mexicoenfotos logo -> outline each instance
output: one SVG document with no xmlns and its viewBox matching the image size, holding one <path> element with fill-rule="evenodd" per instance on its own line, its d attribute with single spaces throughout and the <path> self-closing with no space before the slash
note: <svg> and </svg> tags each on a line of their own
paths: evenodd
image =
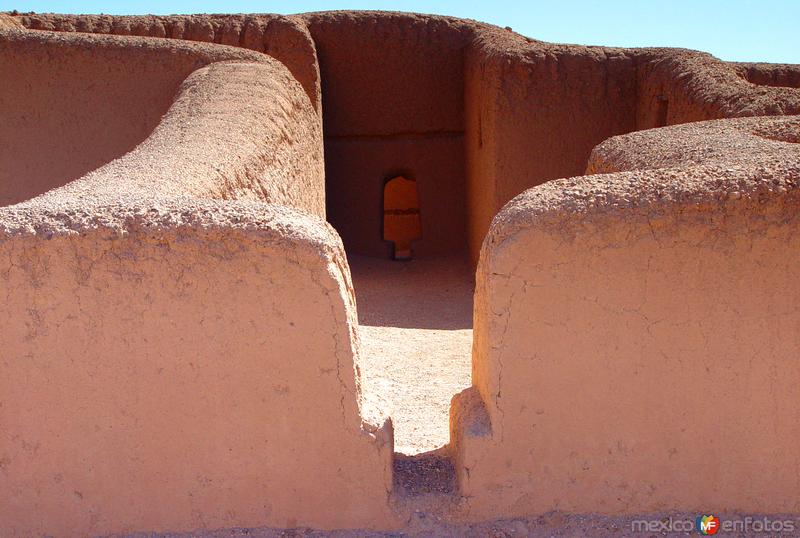
<svg viewBox="0 0 800 538">
<path fill-rule="evenodd" d="M 696 528 L 699 533 L 703 535 L 713 535 L 717 533 L 720 528 L 720 519 L 712 515 L 701 515 L 696 518 Z"/>
<path fill-rule="evenodd" d="M 767 533 L 774 535 L 780 533 L 795 533 L 800 526 L 800 520 L 789 518 L 784 519 L 765 516 L 735 516 L 727 517 L 724 521 L 715 515 L 698 515 L 693 521 L 690 517 L 675 517 L 671 516 L 658 519 L 635 519 L 631 521 L 631 530 L 635 532 L 660 533 L 689 533 L 695 531 L 702 535 L 714 535 L 718 533 L 722 535 L 731 532 L 748 534 Z"/>
</svg>

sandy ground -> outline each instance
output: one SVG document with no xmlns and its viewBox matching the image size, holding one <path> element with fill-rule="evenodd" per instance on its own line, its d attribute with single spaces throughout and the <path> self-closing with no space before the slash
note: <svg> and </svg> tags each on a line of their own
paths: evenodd
<svg viewBox="0 0 800 538">
<path fill-rule="evenodd" d="M 360 327 L 362 384 L 367 405 L 376 405 L 386 410 L 392 418 L 395 431 L 395 451 L 410 455 L 433 450 L 449 442 L 449 407 L 452 396 L 470 385 L 472 330 L 472 304 L 474 274 L 466 258 L 452 257 L 402 262 L 356 256 L 349 258 L 357 301 Z"/>
</svg>

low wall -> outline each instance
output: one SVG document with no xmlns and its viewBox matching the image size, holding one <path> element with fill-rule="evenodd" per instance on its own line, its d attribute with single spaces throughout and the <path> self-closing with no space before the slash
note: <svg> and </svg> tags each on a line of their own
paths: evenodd
<svg viewBox="0 0 800 538">
<path fill-rule="evenodd" d="M 102 36 L 75 35 L 7 29 L 0 34 L 0 105 L 3 120 L 0 124 L 0 206 L 17 203 L 62 185 L 128 152 L 148 136 L 170 106 L 181 83 L 191 72 L 211 62 L 225 59 L 260 61 L 259 55 L 238 49 L 220 47 L 213 49 L 175 42 L 168 46 L 134 38 L 106 38 Z"/>
<path fill-rule="evenodd" d="M 702 164 L 721 167 L 730 166 L 770 166 L 776 163 L 793 163 L 800 157 L 800 116 L 777 116 L 773 117 L 741 118 L 718 121 L 697 122 L 663 129 L 654 129 L 611 138 L 594 148 L 587 164 L 586 175 L 594 174 L 667 168 L 686 168 Z"/>
<path fill-rule="evenodd" d="M 796 88 L 800 88 L 800 66 L 793 64 L 756 63 L 740 62 L 731 62 L 730 64 L 740 76 L 749 82 L 756 85 L 765 86 Z"/>
<path fill-rule="evenodd" d="M 258 526 L 336 528 L 385 528 L 393 526 L 387 500 L 391 487 L 392 427 L 379 430 L 361 424 L 355 371 L 354 306 L 344 252 L 332 229 L 316 218 L 259 203 L 176 201 L 163 199 L 158 206 L 129 200 L 124 206 L 62 205 L 31 211 L 21 207 L 0 209 L 0 259 L 7 260 L 0 277 L 2 367 L 0 371 L 0 464 L 5 482 L 0 494 L 0 531 L 4 536 L 43 535 L 66 536 Z"/>
<path fill-rule="evenodd" d="M 745 73 L 734 64 L 722 61 L 706 53 L 680 49 L 641 49 L 637 55 L 637 75 L 638 96 L 636 126 L 638 130 L 690 122 L 733 117 L 800 114 L 800 93 L 796 87 L 776 87 L 772 84 L 763 85 L 766 80 L 755 76 L 749 82 Z"/>
<path fill-rule="evenodd" d="M 797 280 L 800 276 L 800 150 L 796 143 L 780 142 L 775 133 L 791 131 L 798 121 L 785 119 L 719 122 L 637 133 L 613 141 L 630 155 L 671 154 L 690 160 L 677 146 L 684 144 L 694 147 L 693 162 L 663 161 L 647 171 L 622 163 L 625 172 L 554 181 L 525 192 L 499 213 L 485 242 L 477 275 L 472 388 L 454 399 L 451 420 L 453 450 L 461 495 L 465 498 L 464 516 L 470 519 L 519 516 L 556 510 L 571 513 L 636 514 L 673 510 L 708 513 L 797 513 L 800 478 L 794 471 L 800 463 L 795 441 L 800 435 L 800 366 L 796 360 L 800 347 Z M 602 145 L 597 152 L 614 162 L 620 155 Z"/>
<path fill-rule="evenodd" d="M 321 104 L 319 70 L 316 59 L 316 51 L 307 29 L 296 18 L 273 14 L 261 15 L 203 15 L 135 16 L 43 14 L 27 13 L 15 17 L 23 26 L 31 29 L 67 32 L 80 32 L 128 36 L 155 37 L 204 42 L 242 47 L 259 52 L 266 53 L 283 63 L 303 87 L 315 110 L 319 111 Z"/>
<path fill-rule="evenodd" d="M 280 63 L 261 54 L 258 63 L 232 62 L 217 62 L 195 71 L 181 84 L 174 101 L 150 136 L 131 152 L 64 186 L 41 195 L 41 199 L 104 200 L 145 196 L 151 198 L 184 196 L 222 200 L 247 199 L 294 207 L 325 218 L 325 190 L 322 134 L 316 114 L 306 98 L 301 87 Z"/>
</svg>

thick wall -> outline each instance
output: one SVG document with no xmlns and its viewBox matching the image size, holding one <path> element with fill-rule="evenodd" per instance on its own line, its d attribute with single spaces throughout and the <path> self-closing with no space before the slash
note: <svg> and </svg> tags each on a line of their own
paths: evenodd
<svg viewBox="0 0 800 538">
<path fill-rule="evenodd" d="M 16 17 L 20 24 L 30 29 L 69 32 L 79 32 L 164 38 L 212 43 L 241 47 L 268 54 L 284 64 L 303 87 L 314 108 L 318 111 L 321 104 L 319 73 L 314 45 L 307 30 L 296 18 L 272 14 L 228 15 L 117 16 L 107 15 L 70 15 L 29 13 Z"/>
<path fill-rule="evenodd" d="M 0 495 L 0 532 L 5 536 L 78 536 L 139 531 L 168 531 L 238 527 L 391 528 L 394 524 L 388 509 L 392 451 L 391 425 L 379 430 L 361 424 L 356 386 L 353 294 L 341 244 L 331 228 L 318 219 L 275 206 L 241 202 L 164 201 L 157 206 L 128 199 L 125 205 L 60 204 L 37 208 L 35 213 L 20 206 L 0 209 L 0 296 L 2 366 L 0 373 L 0 462 L 4 476 Z"/>
<path fill-rule="evenodd" d="M 323 218 L 325 214 L 322 135 L 317 116 L 300 86 L 281 63 L 261 54 L 258 63 L 232 62 L 217 62 L 197 70 L 181 84 L 174 102 L 151 135 L 131 152 L 65 186 L 48 192 L 40 197 L 45 200 L 114 200 L 123 197 L 191 197 L 222 200 L 247 199 L 294 207 Z"/>
<path fill-rule="evenodd" d="M 0 465 L 11 486 L 0 493 L 0 530 L 7 534 L 73 534 L 259 526 L 387 529 L 401 525 L 390 513 L 392 433 L 384 413 L 360 401 L 355 305 L 342 245 L 322 222 L 263 201 L 325 216 L 319 96 L 322 87 L 328 217 L 352 252 L 389 256 L 389 245 L 380 240 L 383 181 L 400 174 L 417 179 L 424 237 L 415 247 L 419 257 L 469 248 L 474 256 L 489 229 L 478 271 L 472 387 L 454 399 L 451 448 L 462 498 L 444 515 L 474 520 L 559 512 L 612 514 L 669 511 L 798 512 L 798 405 L 797 232 L 800 176 L 796 121 L 759 119 L 659 129 L 597 144 L 609 136 L 638 129 L 715 117 L 799 112 L 797 89 L 752 83 L 779 80 L 776 69 L 742 70 L 701 53 L 657 49 L 629 50 L 544 44 L 476 23 L 406 14 L 328 13 L 288 17 L 16 17 L 30 27 L 154 36 L 214 42 L 194 45 L 159 39 L 73 36 L 2 30 L 20 49 L 29 43 L 85 43 L 88 48 L 165 49 L 194 58 L 193 68 L 176 82 L 164 115 L 132 151 L 61 188 L 0 211 L 1 318 L 11 320 L 0 336 L 4 364 L 0 377 Z M 224 43 L 276 53 L 288 68 L 254 52 L 231 53 Z M 584 171 L 594 176 L 550 181 Z"/>
<path fill-rule="evenodd" d="M 423 256 L 464 251 L 465 243 L 462 52 L 467 40 L 466 26 L 442 17 L 426 17 L 410 14 L 346 13 L 305 14 L 305 20 L 317 47 L 322 81 L 328 209 L 328 218 L 340 234 L 348 251 L 388 257 L 391 245 L 382 240 L 382 195 L 384 182 L 400 173 L 414 177 L 418 184 L 423 238 L 415 243 L 415 255 Z"/>
<path fill-rule="evenodd" d="M 420 190 L 423 239 L 415 244 L 418 256 L 468 249 L 475 263 L 492 217 L 514 196 L 545 181 L 582 174 L 592 148 L 609 137 L 637 130 L 707 119 L 744 116 L 800 113 L 800 95 L 793 85 L 793 67 L 727 63 L 701 52 L 677 49 L 623 49 L 547 44 L 486 24 L 443 17 L 382 12 L 326 12 L 287 17 L 260 15 L 141 17 L 22 15 L 17 18 L 27 27 L 159 36 L 231 44 L 264 51 L 283 61 L 316 103 L 323 93 L 328 215 L 350 251 L 386 257 L 392 247 L 381 239 L 381 195 L 383 182 L 399 172 L 416 176 Z"/>
<path fill-rule="evenodd" d="M 800 363 L 800 316 L 796 283 L 800 275 L 800 149 L 782 134 L 796 130 L 797 119 L 713 122 L 627 135 L 597 148 L 597 158 L 630 171 L 554 181 L 520 194 L 496 218 L 484 246 L 477 275 L 473 361 L 473 387 L 454 399 L 451 417 L 452 445 L 465 518 L 476 520 L 560 511 L 571 513 L 638 514 L 674 510 L 703 513 L 795 513 L 800 511 L 797 440 L 800 435 Z M 640 162 L 661 154 L 672 155 L 642 171 Z"/>
<path fill-rule="evenodd" d="M 212 61 L 228 59 L 247 59 L 254 55 L 235 49 L 204 49 L 181 43 L 166 47 L 139 39 L 112 40 L 97 36 L 66 37 L 62 34 L 8 30 L 0 34 L 0 103 L 3 119 L 0 123 L 0 206 L 14 204 L 62 185 L 129 151 L 148 136 L 170 105 L 180 84 L 192 71 Z"/>
<path fill-rule="evenodd" d="M 169 88 L 170 104 L 148 137 L 130 152 L 73 181 L 60 180 L 65 186 L 54 185 L 42 197 L 63 199 L 118 199 L 123 196 L 175 197 L 186 196 L 219 199 L 252 199 L 299 208 L 325 218 L 322 133 L 318 117 L 300 85 L 282 64 L 267 56 L 225 47 L 214 49 L 209 57 L 209 46 L 161 41 L 150 42 L 152 56 L 168 58 L 167 67 L 178 60 L 182 51 L 187 57 L 183 63 L 214 62 L 193 72 L 175 88 Z M 99 36 L 67 36 L 52 33 L 25 32 L 14 34 L 20 50 L 38 50 L 46 57 L 62 54 L 69 58 L 75 50 L 87 54 L 96 43 L 95 68 L 102 72 L 105 50 L 113 51 L 110 69 L 122 68 L 128 51 L 134 60 L 142 39 Z M 5 184 L 19 198 L 33 196 L 23 171 Z M 62 81 L 42 78 L 27 83 L 31 94 L 42 94 L 39 85 L 54 91 Z M 67 142 L 79 152 L 88 153 L 99 149 L 84 140 L 76 139 Z M 33 154 L 30 149 L 43 147 L 32 143 L 28 149 L 31 159 L 38 164 L 54 157 L 46 146 L 42 155 Z M 70 95 L 75 100 L 92 102 L 94 94 L 90 82 L 88 86 L 75 89 L 86 92 Z M 45 137 L 53 134 L 33 129 L 39 124 L 21 119 L 24 131 L 33 136 Z M 6 167 L 19 165 L 12 155 L 5 155 Z M 149 80 L 153 70 L 152 66 L 142 70 L 142 76 Z M 109 127 L 89 124 L 84 129 L 96 129 Z M 18 143 L 13 132 L 6 135 Z M 239 61 L 226 61 L 226 54 Z M 149 61 L 148 66 L 161 64 Z M 137 66 L 132 62 L 128 70 Z"/>
<path fill-rule="evenodd" d="M 590 156 L 586 171 L 587 175 L 628 171 L 667 168 L 686 168 L 701 164 L 721 167 L 737 165 L 751 167 L 755 163 L 762 166 L 779 162 L 793 163 L 800 158 L 800 116 L 777 116 L 773 117 L 739 118 L 722 121 L 707 121 L 684 124 L 666 129 L 653 129 L 611 138 L 596 147 Z"/>
<path fill-rule="evenodd" d="M 746 71 L 754 73 L 751 83 L 732 65 L 705 53 L 678 49 L 622 49 L 557 45 L 539 42 L 491 26 L 481 26 L 477 30 L 465 60 L 465 135 L 468 239 L 471 256 L 475 262 L 492 218 L 508 201 L 525 190 L 550 180 L 582 174 L 593 147 L 609 137 L 643 129 L 717 118 L 800 113 L 800 92 L 791 87 L 776 87 L 776 81 L 789 80 L 780 86 L 793 86 L 791 66 L 751 67 Z"/>
<path fill-rule="evenodd" d="M 150 61 L 159 65 L 157 51 L 179 66 L 183 55 L 195 69 L 173 90 L 168 108 L 148 137 L 133 150 L 78 179 L 19 204 L 0 208 L 0 317 L 5 321 L 0 336 L 0 468 L 5 480 L 0 495 L 0 534 L 7 536 L 50 535 L 65 536 L 243 527 L 390 528 L 398 525 L 388 503 L 392 482 L 392 428 L 378 407 L 365 407 L 362 420 L 354 296 L 342 244 L 325 217 L 321 121 L 301 86 L 281 63 L 261 54 L 223 47 L 135 38 L 19 31 L 8 34 L 18 50 L 42 44 L 43 56 L 95 49 L 100 74 L 104 50 L 113 50 L 122 61 L 153 48 Z"/>
<path fill-rule="evenodd" d="M 5 13 L 0 13 L 0 29 L 20 29 L 24 28 L 17 18 Z"/>
<path fill-rule="evenodd" d="M 735 64 L 722 61 L 706 53 L 680 49 L 639 49 L 637 56 L 637 75 L 638 96 L 636 128 L 640 130 L 697 121 L 734 117 L 800 114 L 800 91 L 788 84 L 777 85 L 756 74 L 748 81 L 748 74 L 752 70 L 743 70 Z M 755 69 L 751 72 L 778 72 L 773 69 Z M 787 74 L 794 72 L 788 68 Z"/>
<path fill-rule="evenodd" d="M 504 204 L 524 190 L 550 180 L 582 173 L 592 148 L 607 137 L 634 130 L 636 89 L 632 57 L 625 50 L 542 44 L 504 30 L 487 28 L 478 34 L 467 55 L 465 85 L 467 201 L 469 228 L 469 247 L 473 260 L 477 261 L 480 248 L 492 218 Z"/>
<path fill-rule="evenodd" d="M 787 64 L 732 62 L 731 65 L 741 77 L 753 84 L 765 86 L 800 88 L 800 66 L 793 64 Z"/>
</svg>

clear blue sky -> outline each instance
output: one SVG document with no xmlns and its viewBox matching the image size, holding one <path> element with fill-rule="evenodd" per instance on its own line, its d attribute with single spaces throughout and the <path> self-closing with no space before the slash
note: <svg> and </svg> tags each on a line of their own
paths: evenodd
<svg viewBox="0 0 800 538">
<path fill-rule="evenodd" d="M 352 0 L 324 1 L 301 0 L 287 1 L 202 0 L 120 1 L 0 0 L 0 11 L 9 10 L 72 13 L 143 14 L 198 13 L 288 13 L 340 9 L 398 10 L 441 14 L 481 20 L 503 26 L 510 26 L 516 31 L 533 38 L 554 42 L 623 46 L 675 46 L 707 51 L 725 60 L 800 63 L 800 0 L 607 0 L 603 1 L 533 0 L 515 2 L 503 0 L 436 0 L 418 1 Z"/>
</svg>

